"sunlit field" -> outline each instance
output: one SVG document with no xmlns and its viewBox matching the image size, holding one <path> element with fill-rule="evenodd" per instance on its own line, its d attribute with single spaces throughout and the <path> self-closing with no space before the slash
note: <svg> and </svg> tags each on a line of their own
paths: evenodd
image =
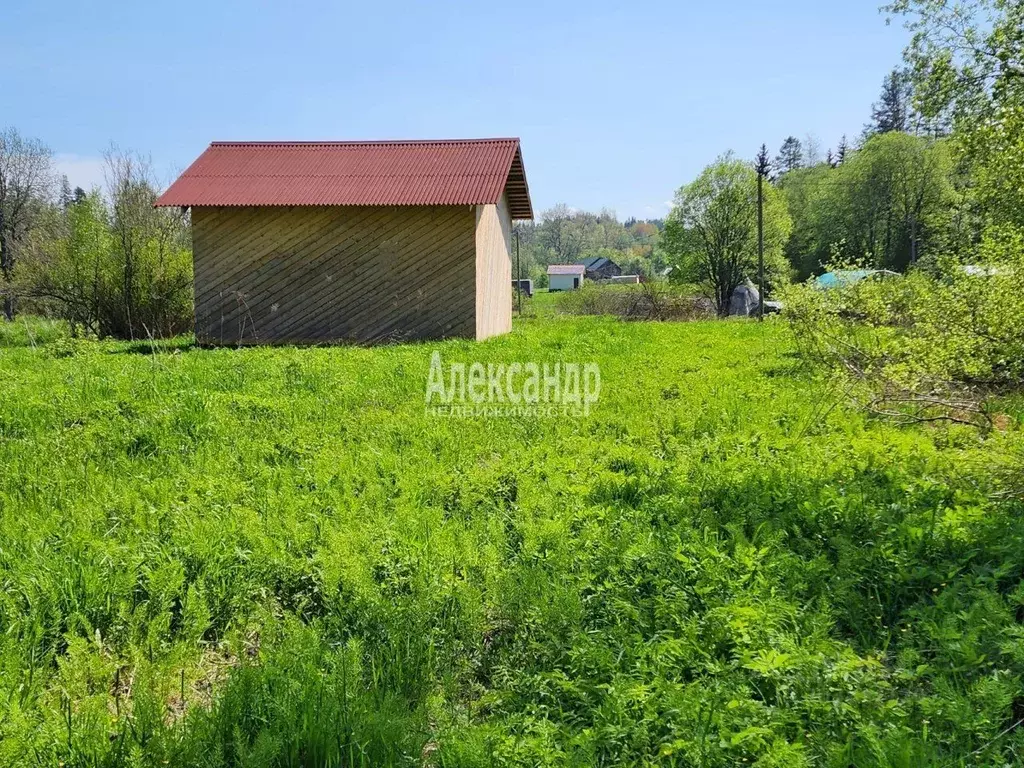
<svg viewBox="0 0 1024 768">
<path fill-rule="evenodd" d="M 366 348 L 198 349 L 187 338 L 156 345 L 75 340 L 58 325 L 26 320 L 0 327 L 0 765 L 90 766 L 584 765 L 817 766 L 1001 765 L 1024 746 L 1019 730 L 1004 731 L 1024 715 L 1022 602 L 1024 530 L 1019 503 L 1003 495 L 992 470 L 1020 429 L 1020 414 L 1011 414 L 1006 433 L 940 425 L 898 429 L 851 410 L 841 388 L 801 365 L 781 322 L 633 323 L 544 312 L 517 321 L 512 334 L 481 343 L 447 342 Z M 595 362 L 601 367 L 600 399 L 586 415 L 457 419 L 426 413 L 424 393 L 433 352 L 447 363 Z"/>
</svg>

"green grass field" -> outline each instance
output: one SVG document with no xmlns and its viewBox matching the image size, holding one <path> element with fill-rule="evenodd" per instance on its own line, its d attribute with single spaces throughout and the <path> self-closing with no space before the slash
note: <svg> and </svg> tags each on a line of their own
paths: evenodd
<svg viewBox="0 0 1024 768">
<path fill-rule="evenodd" d="M 541 765 L 826 766 L 1005 765 L 1021 760 L 1024 738 L 1012 725 L 1024 716 L 1024 520 L 998 469 L 1019 451 L 1021 416 L 1013 413 L 1008 431 L 985 436 L 964 427 L 895 428 L 852 411 L 841 388 L 802 366 L 781 322 L 636 323 L 545 314 L 517 321 L 513 334 L 481 343 L 451 342 L 372 348 L 197 350 L 185 340 L 158 345 L 77 341 L 43 322 L 0 326 L 0 765 L 129 766 Z M 602 375 L 600 402 L 582 418 L 446 419 L 425 413 L 425 383 L 434 350 L 447 362 L 597 361 Z"/>
</svg>

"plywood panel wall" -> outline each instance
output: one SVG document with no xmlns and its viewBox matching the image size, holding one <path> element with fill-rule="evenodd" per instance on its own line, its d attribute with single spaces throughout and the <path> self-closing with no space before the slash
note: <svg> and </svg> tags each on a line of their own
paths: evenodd
<svg viewBox="0 0 1024 768">
<path fill-rule="evenodd" d="M 511 249 L 511 220 L 505 196 L 498 205 L 481 205 L 477 207 L 476 252 L 476 336 L 478 340 L 510 331 L 512 318 Z"/>
<path fill-rule="evenodd" d="M 470 206 L 380 207 L 194 208 L 192 213 L 197 341 L 212 344 L 313 343 L 336 341 L 375 342 L 395 340 L 476 336 L 478 250 L 475 229 L 477 212 Z"/>
</svg>

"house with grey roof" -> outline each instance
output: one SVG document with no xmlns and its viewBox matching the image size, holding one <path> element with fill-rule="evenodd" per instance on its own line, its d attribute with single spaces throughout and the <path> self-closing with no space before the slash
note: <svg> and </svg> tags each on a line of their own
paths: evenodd
<svg viewBox="0 0 1024 768">
<path fill-rule="evenodd" d="M 607 257 L 597 256 L 594 256 L 583 259 L 580 263 L 585 269 L 585 275 L 587 279 L 594 280 L 607 280 L 622 274 L 621 268 L 613 261 Z"/>
</svg>

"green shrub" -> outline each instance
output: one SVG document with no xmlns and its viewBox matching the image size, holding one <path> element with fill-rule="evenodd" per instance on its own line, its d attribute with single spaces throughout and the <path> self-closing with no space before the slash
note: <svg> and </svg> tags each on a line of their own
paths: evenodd
<svg viewBox="0 0 1024 768">
<path fill-rule="evenodd" d="M 788 316 L 804 354 L 852 377 L 865 401 L 875 410 L 904 418 L 945 417 L 987 422 L 991 419 L 989 399 L 1019 389 L 1024 380 L 1024 237 L 1019 232 L 990 232 L 970 264 L 950 258 L 938 259 L 930 270 L 917 269 L 901 277 L 864 280 L 824 291 L 809 283 L 789 290 L 785 298 Z"/>
<path fill-rule="evenodd" d="M 713 303 L 687 290 L 666 283 L 650 282 L 639 284 L 600 284 L 591 282 L 583 285 L 579 290 L 566 292 L 558 296 L 558 308 L 562 313 L 580 315 L 612 315 L 631 320 L 687 320 L 710 319 L 716 316 Z"/>
<path fill-rule="evenodd" d="M 19 286 L 29 305 L 33 302 L 70 323 L 73 330 L 82 331 L 101 337 L 140 339 L 169 337 L 188 331 L 192 324 L 192 263 L 187 223 L 179 212 L 153 208 L 158 193 L 138 160 L 129 156 L 116 155 L 109 158 L 114 179 L 109 201 L 98 190 L 68 204 L 65 210 L 50 212 L 51 224 L 38 235 L 20 270 Z"/>
</svg>

